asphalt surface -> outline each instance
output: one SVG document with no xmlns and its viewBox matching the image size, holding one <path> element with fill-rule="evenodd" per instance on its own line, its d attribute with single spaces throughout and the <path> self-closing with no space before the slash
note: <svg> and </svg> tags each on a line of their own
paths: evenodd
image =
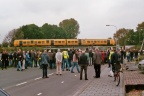
<svg viewBox="0 0 144 96">
<path fill-rule="evenodd" d="M 10 68 L 2 70 L 0 70 L 0 87 L 1 87 L 5 90 L 12 96 L 49 96 L 72 96 L 85 86 L 87 84 L 90 82 L 94 73 L 94 71 L 93 66 L 89 66 L 88 68 L 88 79 L 90 80 L 79 80 L 79 74 L 76 69 L 75 67 L 74 69 L 75 73 L 70 73 L 70 71 L 63 71 L 63 73 L 60 77 L 60 75 L 57 76 L 55 73 L 55 69 L 50 70 L 48 69 L 49 78 L 43 79 L 41 78 L 42 74 L 42 70 L 38 68 L 29 68 L 23 71 L 16 71 L 16 69 L 14 68 Z M 90 76 L 91 79 L 89 79 Z"/>
<path fill-rule="evenodd" d="M 77 71 L 75 67 L 74 70 L 75 73 L 70 73 L 70 71 L 63 71 L 63 73 L 61 76 L 55 74 L 55 69 L 50 70 L 48 69 L 49 78 L 43 79 L 41 78 L 42 74 L 42 70 L 38 68 L 30 68 L 23 71 L 16 71 L 16 69 L 14 68 L 9 68 L 6 70 L 0 70 L 0 87 L 1 87 L 7 91 L 11 96 L 124 96 L 123 86 L 123 82 L 122 81 L 118 87 L 116 86 L 115 85 L 114 78 L 112 77 L 108 77 L 110 69 L 107 64 L 104 65 L 102 65 L 101 70 L 102 68 L 101 74 L 101 78 L 94 78 L 93 79 L 94 73 L 95 75 L 93 66 L 88 66 L 88 80 L 85 80 L 83 75 L 83 80 L 79 80 L 79 75 L 80 75 Z M 120 80 L 123 81 L 123 78 Z M 123 77 L 122 75 L 121 73 L 121 77 Z"/>
</svg>

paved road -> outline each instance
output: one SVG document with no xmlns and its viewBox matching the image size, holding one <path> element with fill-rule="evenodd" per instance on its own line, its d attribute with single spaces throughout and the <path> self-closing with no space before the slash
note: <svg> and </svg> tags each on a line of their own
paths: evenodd
<svg viewBox="0 0 144 96">
<path fill-rule="evenodd" d="M 12 96 L 34 96 L 38 95 L 45 96 L 72 96 L 88 82 L 91 80 L 85 81 L 87 80 L 79 80 L 79 72 L 78 74 L 75 68 L 75 73 L 71 73 L 68 71 L 63 71 L 63 75 L 62 76 L 58 75 L 59 76 L 55 75 L 55 69 L 47 71 L 49 72 L 49 77 L 51 78 L 43 79 L 41 78 L 42 72 L 43 71 L 37 68 L 30 68 L 26 70 L 21 72 L 16 70 L 15 68 L 10 68 L 6 70 L 0 70 L 0 86 L 8 92 Z M 89 73 L 87 74 L 91 74 L 91 71 L 93 71 L 93 66 L 90 66 L 88 71 Z M 88 76 L 89 78 L 89 75 Z"/>
<path fill-rule="evenodd" d="M 49 70 L 49 77 L 51 78 L 43 79 L 41 78 L 42 72 L 43 71 L 37 68 L 30 68 L 22 72 L 18 71 L 15 70 L 17 69 L 12 68 L 5 70 L 0 70 L 0 86 L 6 90 L 12 96 L 123 96 L 122 84 L 121 82 L 120 86 L 116 87 L 114 81 L 113 83 L 113 78 L 109 77 L 108 76 L 109 72 L 109 68 L 107 68 L 107 65 L 102 65 L 102 71 L 101 78 L 97 79 L 93 78 L 94 73 L 94 69 L 93 66 L 89 66 L 88 69 L 88 79 L 90 80 L 79 80 L 79 73 L 77 73 L 76 68 L 74 69 L 75 73 L 71 73 L 68 71 L 63 71 L 63 75 L 62 76 L 58 75 L 59 76 L 55 75 L 55 69 L 51 70 Z"/>
</svg>

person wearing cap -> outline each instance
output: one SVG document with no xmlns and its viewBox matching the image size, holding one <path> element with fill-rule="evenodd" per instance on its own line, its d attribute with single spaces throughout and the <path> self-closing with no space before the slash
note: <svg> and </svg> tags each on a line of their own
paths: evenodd
<svg viewBox="0 0 144 96">
<path fill-rule="evenodd" d="M 60 50 L 59 48 L 55 56 L 56 60 L 56 75 L 60 74 L 61 76 L 62 74 L 62 67 L 61 69 L 62 60 L 63 56 L 62 58 L 62 52 L 61 54 Z"/>
<path fill-rule="evenodd" d="M 94 54 L 94 58 L 93 56 L 94 60 L 94 64 L 95 74 L 94 78 L 100 78 L 101 66 L 102 59 L 102 55 L 98 48 L 95 49 L 96 52 Z"/>
<path fill-rule="evenodd" d="M 79 64 L 81 69 L 80 70 L 80 80 L 82 80 L 83 69 L 85 73 L 85 80 L 88 80 L 87 75 L 87 69 L 88 63 L 87 59 L 88 61 L 86 54 L 85 56 L 85 51 L 83 50 L 81 55 L 79 59 Z"/>
</svg>

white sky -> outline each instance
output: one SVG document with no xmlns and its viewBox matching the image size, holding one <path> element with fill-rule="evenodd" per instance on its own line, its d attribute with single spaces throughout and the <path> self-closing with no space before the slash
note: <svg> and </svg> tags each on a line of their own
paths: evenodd
<svg viewBox="0 0 144 96">
<path fill-rule="evenodd" d="M 106 26 L 107 24 L 114 25 L 118 28 L 117 29 L 123 28 L 130 29 L 136 29 L 137 25 L 140 23 L 144 22 L 144 0 L 0 0 L 0 41 L 1 43 L 3 39 L 7 33 L 13 29 L 19 28 L 21 26 L 29 24 L 35 24 L 39 26 L 39 27 L 46 23 L 53 25 L 53 24 L 58 25 L 62 20 L 67 19 L 74 18 L 79 23 L 80 27 L 80 33 L 77 38 L 104 38 L 113 37 L 113 35 L 116 31 L 116 28 L 113 26 Z"/>
</svg>

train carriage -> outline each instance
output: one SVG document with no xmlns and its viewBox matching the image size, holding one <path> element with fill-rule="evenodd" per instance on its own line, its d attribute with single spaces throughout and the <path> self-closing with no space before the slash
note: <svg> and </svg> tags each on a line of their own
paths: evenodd
<svg viewBox="0 0 144 96">
<path fill-rule="evenodd" d="M 65 46 L 66 44 L 66 39 L 53 39 L 52 43 L 53 41 L 52 46 Z"/>
<path fill-rule="evenodd" d="M 101 46 L 105 46 L 108 45 L 108 41 L 107 40 L 109 39 L 98 39 L 94 40 L 95 44 L 95 45 Z"/>
<path fill-rule="evenodd" d="M 67 39 L 67 45 L 69 46 L 74 45 L 72 46 L 79 45 L 79 40 L 77 39 Z"/>
<path fill-rule="evenodd" d="M 16 40 L 15 39 L 14 44 L 15 47 L 24 46 L 22 47 L 31 46 L 50 46 L 51 44 L 51 40 L 49 39 L 22 39 L 18 40 Z"/>
<path fill-rule="evenodd" d="M 25 47 L 28 46 L 26 47 L 33 46 L 115 46 L 115 40 L 113 39 L 19 39 L 21 40 L 16 40 L 14 41 L 14 45 L 15 47 L 19 47 L 21 46 Z"/>
</svg>

